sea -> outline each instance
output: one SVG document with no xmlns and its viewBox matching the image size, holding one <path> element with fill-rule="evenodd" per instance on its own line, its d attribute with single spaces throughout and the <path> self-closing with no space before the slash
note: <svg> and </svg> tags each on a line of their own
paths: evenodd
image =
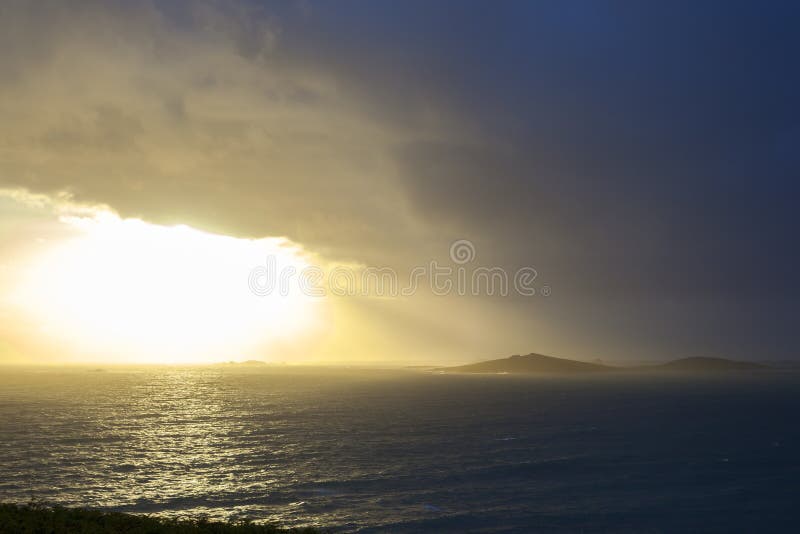
<svg viewBox="0 0 800 534">
<path fill-rule="evenodd" d="M 268 365 L 255 368 L 240 366 L 109 368 L 0 367 L 0 501 L 46 503 L 173 517 L 264 521 L 289 526 L 320 526 L 336 532 L 800 532 L 800 372 L 768 371 L 689 376 L 615 374 L 587 377 L 538 377 L 511 375 L 453 375 L 414 369 L 372 369 Z"/>
</svg>

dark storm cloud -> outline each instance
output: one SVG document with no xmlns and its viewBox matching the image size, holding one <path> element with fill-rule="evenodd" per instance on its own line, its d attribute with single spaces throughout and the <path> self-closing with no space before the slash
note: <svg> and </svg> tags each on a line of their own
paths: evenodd
<svg viewBox="0 0 800 534">
<path fill-rule="evenodd" d="M 796 96 L 800 83 L 793 59 L 797 57 L 796 8 L 729 4 L 713 6 L 594 3 L 586 6 L 525 4 L 511 6 L 496 29 L 490 16 L 481 39 L 457 38 L 462 47 L 432 47 L 439 53 L 448 53 L 453 72 L 440 83 L 458 100 L 457 107 L 480 124 L 486 143 L 479 146 L 428 144 L 402 147 L 398 159 L 407 171 L 406 185 L 420 213 L 434 221 L 450 218 L 480 234 L 489 227 L 494 233 L 486 238 L 502 240 L 534 261 L 554 262 L 561 272 L 576 272 L 576 285 L 599 277 L 618 291 L 622 285 L 646 293 L 652 291 L 741 294 L 754 292 L 797 293 L 790 277 L 798 262 L 791 244 L 798 173 L 797 136 L 800 114 Z M 562 250 L 538 255 L 536 243 L 556 237 Z M 464 27 L 444 19 L 433 26 L 447 33 Z M 479 10 L 473 23 L 484 20 Z"/>
<path fill-rule="evenodd" d="M 598 307 L 608 311 L 607 328 L 596 339 L 607 338 L 610 332 L 650 332 L 655 344 L 673 350 L 753 354 L 759 346 L 771 353 L 793 354 L 797 287 L 793 280 L 800 264 L 794 241 L 800 160 L 800 75 L 798 68 L 800 10 L 792 3 L 615 3 L 460 3 L 458 9 L 360 4 L 358 18 L 318 16 L 329 25 L 321 32 L 328 55 L 359 57 L 354 72 L 389 108 L 404 112 L 403 90 L 419 93 L 421 87 L 440 97 L 481 134 L 479 140 L 418 142 L 395 148 L 404 189 L 416 214 L 441 231 L 468 234 L 499 264 L 533 263 L 575 301 L 566 307 L 564 323 L 577 319 L 585 330 L 587 318 L 577 309 Z M 373 66 L 391 64 L 385 79 Z"/>
</svg>

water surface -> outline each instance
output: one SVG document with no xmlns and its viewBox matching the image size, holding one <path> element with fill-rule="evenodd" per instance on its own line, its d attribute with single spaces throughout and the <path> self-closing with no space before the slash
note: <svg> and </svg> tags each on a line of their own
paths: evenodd
<svg viewBox="0 0 800 534">
<path fill-rule="evenodd" d="M 602 377 L 561 379 L 490 375 L 440 375 L 412 371 L 305 368 L 241 368 L 29 369 L 0 368 L 0 501 L 25 501 L 32 498 L 55 503 L 171 516 L 270 519 L 289 525 L 323 525 L 343 531 L 384 532 L 524 532 L 792 531 L 800 527 L 794 510 L 800 473 L 799 376 L 771 372 L 720 377 Z"/>
</svg>

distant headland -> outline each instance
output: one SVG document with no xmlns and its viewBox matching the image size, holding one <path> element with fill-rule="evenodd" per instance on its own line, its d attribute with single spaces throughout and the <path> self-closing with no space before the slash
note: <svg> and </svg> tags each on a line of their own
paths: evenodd
<svg viewBox="0 0 800 534">
<path fill-rule="evenodd" d="M 690 357 L 659 364 L 624 367 L 560 358 L 532 353 L 525 355 L 514 355 L 506 358 L 489 360 L 467 365 L 434 368 L 434 371 L 452 373 L 497 373 L 520 374 L 585 374 L 627 371 L 654 372 L 712 372 L 761 370 L 771 368 L 762 364 L 718 358 L 702 357 Z"/>
</svg>

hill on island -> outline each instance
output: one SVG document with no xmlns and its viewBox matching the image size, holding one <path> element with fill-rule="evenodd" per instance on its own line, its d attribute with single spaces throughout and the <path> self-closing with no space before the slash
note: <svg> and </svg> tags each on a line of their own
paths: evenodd
<svg viewBox="0 0 800 534">
<path fill-rule="evenodd" d="M 506 358 L 491 360 L 465 365 L 439 368 L 435 371 L 458 373 L 502 373 L 525 374 L 570 374 L 599 373 L 613 371 L 624 372 L 628 371 L 647 372 L 687 372 L 691 373 L 756 370 L 768 369 L 768 366 L 755 363 L 729 360 L 721 358 L 699 357 L 684 358 L 661 364 L 647 365 L 631 367 L 619 367 L 560 358 L 531 353 L 527 355 L 515 355 Z"/>
<path fill-rule="evenodd" d="M 637 369 L 688 372 L 698 372 L 755 370 L 768 369 L 766 365 L 751 362 L 728 360 L 728 359 L 708 357 L 688 357 L 661 364 L 641 367 Z"/>
<path fill-rule="evenodd" d="M 560 374 L 586 373 L 610 371 L 616 369 L 609 366 L 547 356 L 539 354 L 532 353 L 527 355 L 514 355 L 507 358 L 492 360 L 472 364 L 436 369 L 440 371 L 468 373 L 527 373 Z"/>
</svg>

